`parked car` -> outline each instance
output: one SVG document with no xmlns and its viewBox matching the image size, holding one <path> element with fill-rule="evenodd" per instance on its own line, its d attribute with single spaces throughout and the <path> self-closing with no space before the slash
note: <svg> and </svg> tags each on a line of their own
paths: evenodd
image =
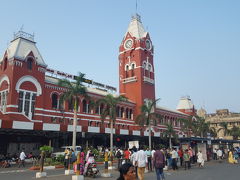
<svg viewBox="0 0 240 180">
<path fill-rule="evenodd" d="M 61 155 L 65 155 L 65 149 L 69 148 L 72 149 L 72 146 L 63 146 L 60 148 L 64 150 L 63 151 L 57 152 L 52 153 L 53 158 L 54 157 L 57 157 Z M 76 146 L 75 149 L 75 151 L 74 151 L 77 156 L 78 151 L 79 152 L 80 152 L 82 147 L 80 146 Z"/>
</svg>

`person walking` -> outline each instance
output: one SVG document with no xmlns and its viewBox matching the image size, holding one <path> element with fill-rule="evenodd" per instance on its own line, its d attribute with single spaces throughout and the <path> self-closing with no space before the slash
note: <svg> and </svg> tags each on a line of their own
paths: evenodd
<svg viewBox="0 0 240 180">
<path fill-rule="evenodd" d="M 171 153 L 170 149 L 167 149 L 166 151 L 167 165 L 167 166 L 169 170 L 172 165 L 172 160 Z"/>
<path fill-rule="evenodd" d="M 213 150 L 213 160 L 217 160 L 217 149 L 215 147 Z"/>
<path fill-rule="evenodd" d="M 172 168 L 173 170 L 177 170 L 178 169 L 177 162 L 178 154 L 176 150 L 176 148 L 173 148 L 172 152 L 171 150 L 172 162 Z"/>
<path fill-rule="evenodd" d="M 119 148 L 116 153 L 116 157 L 118 161 L 117 160 L 118 166 L 117 164 L 118 169 L 118 171 L 121 165 L 121 161 L 122 157 L 121 151 Z"/>
<path fill-rule="evenodd" d="M 187 148 L 184 152 L 183 157 L 185 169 L 186 171 L 187 168 L 190 169 L 190 156 L 188 151 Z"/>
<path fill-rule="evenodd" d="M 180 159 L 180 165 L 182 168 L 183 164 L 183 153 L 182 148 L 179 148 L 178 153 L 178 155 Z"/>
<path fill-rule="evenodd" d="M 203 155 L 201 151 L 200 150 L 197 154 L 197 161 L 199 165 L 199 167 L 204 167 L 204 162 Z"/>
<path fill-rule="evenodd" d="M 153 166 L 154 166 L 157 178 L 157 180 L 161 180 L 162 177 L 162 180 L 166 179 L 165 178 L 164 174 L 163 169 L 165 166 L 165 157 L 162 151 L 161 152 L 159 145 L 158 147 L 157 145 L 156 150 L 153 157 Z"/>
<path fill-rule="evenodd" d="M 137 172 L 139 180 L 144 180 L 144 173 L 147 162 L 148 162 L 146 152 L 145 154 L 143 146 L 140 146 L 139 150 L 136 155 L 135 167 L 136 166 L 138 167 L 138 171 Z"/>
<path fill-rule="evenodd" d="M 130 157 L 131 153 L 127 148 L 124 152 L 124 157 L 125 163 L 129 163 L 130 161 Z"/>
<path fill-rule="evenodd" d="M 147 165 L 148 171 L 152 171 L 152 154 L 150 150 L 149 149 L 148 147 L 146 151 L 145 150 L 147 157 L 148 161 Z"/>
<path fill-rule="evenodd" d="M 189 147 L 188 152 L 190 156 L 190 166 L 191 168 L 191 163 L 193 163 L 193 152 L 191 147 Z"/>
<path fill-rule="evenodd" d="M 22 150 L 21 154 L 20 152 L 19 161 L 20 161 L 18 166 L 20 169 L 21 165 L 23 167 L 25 167 L 25 160 L 26 156 L 24 152 L 24 150 Z"/>
<path fill-rule="evenodd" d="M 137 171 L 137 167 L 135 161 L 136 163 L 136 161 L 137 147 L 136 149 L 135 145 L 132 149 L 132 153 L 130 159 L 131 163 L 134 165 L 135 171 L 136 173 Z M 136 174 L 136 179 L 138 179 L 137 172 Z"/>
<path fill-rule="evenodd" d="M 220 162 L 221 161 L 223 154 L 221 149 L 218 149 L 217 152 L 217 158 Z"/>
<path fill-rule="evenodd" d="M 109 154 L 109 150 L 107 149 L 105 149 L 104 156 L 104 168 L 106 170 L 104 170 L 106 174 L 108 172 L 108 168 Z"/>
</svg>

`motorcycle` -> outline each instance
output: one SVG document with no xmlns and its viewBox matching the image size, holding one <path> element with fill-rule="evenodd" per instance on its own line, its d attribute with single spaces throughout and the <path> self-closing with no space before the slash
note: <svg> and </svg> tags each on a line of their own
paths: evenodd
<svg viewBox="0 0 240 180">
<path fill-rule="evenodd" d="M 96 163 L 90 163 L 88 166 L 86 174 L 85 173 L 86 176 L 95 178 L 99 173 L 99 169 L 98 171 Z"/>
</svg>

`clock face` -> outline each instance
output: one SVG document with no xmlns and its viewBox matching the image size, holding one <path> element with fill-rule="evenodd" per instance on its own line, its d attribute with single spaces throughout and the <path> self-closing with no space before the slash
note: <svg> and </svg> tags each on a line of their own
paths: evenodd
<svg viewBox="0 0 240 180">
<path fill-rule="evenodd" d="M 127 39 L 124 45 L 125 49 L 130 49 L 132 47 L 133 43 L 132 39 L 128 39 L 128 41 Z"/>
<path fill-rule="evenodd" d="M 146 45 L 146 49 L 150 50 L 152 47 L 150 40 L 147 39 L 145 43 Z"/>
</svg>

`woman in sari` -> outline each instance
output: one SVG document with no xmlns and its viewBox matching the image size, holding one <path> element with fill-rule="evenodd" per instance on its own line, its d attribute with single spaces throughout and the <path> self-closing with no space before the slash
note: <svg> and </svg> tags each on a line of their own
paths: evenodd
<svg viewBox="0 0 240 180">
<path fill-rule="evenodd" d="M 233 157 L 233 153 L 231 149 L 228 154 L 228 159 L 229 163 L 233 164 L 238 163 L 237 160 L 236 161 Z"/>
</svg>

